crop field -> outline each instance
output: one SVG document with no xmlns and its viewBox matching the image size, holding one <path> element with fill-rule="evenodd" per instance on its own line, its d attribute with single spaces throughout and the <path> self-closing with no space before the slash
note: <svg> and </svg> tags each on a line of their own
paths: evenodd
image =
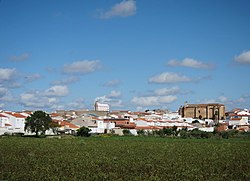
<svg viewBox="0 0 250 181">
<path fill-rule="evenodd" d="M 111 137 L 69 138 L 55 139 L 39 138 L 8 137 L 4 138 L 0 138 L 0 180 L 250 180 L 250 140 L 236 139 L 177 139 L 154 137 Z"/>
</svg>

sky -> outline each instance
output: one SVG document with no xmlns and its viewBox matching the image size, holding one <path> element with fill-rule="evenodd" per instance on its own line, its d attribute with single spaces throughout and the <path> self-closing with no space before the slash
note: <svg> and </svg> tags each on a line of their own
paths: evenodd
<svg viewBox="0 0 250 181">
<path fill-rule="evenodd" d="M 120 110 L 143 111 L 147 109 L 166 109 L 175 111 L 186 102 L 190 103 L 223 103 L 228 111 L 234 108 L 250 108 L 250 86 L 249 82 L 250 70 L 250 0 L 136 0 L 4 0 L 0 0 L 0 109 L 16 111 L 27 110 L 39 110 L 54 111 L 60 109 L 71 110 L 92 109 L 95 101 L 109 104 L 111 110 Z"/>
</svg>

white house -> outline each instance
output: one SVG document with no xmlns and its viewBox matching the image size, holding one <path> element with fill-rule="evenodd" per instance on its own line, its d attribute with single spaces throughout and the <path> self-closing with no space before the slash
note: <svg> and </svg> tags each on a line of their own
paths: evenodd
<svg viewBox="0 0 250 181">
<path fill-rule="evenodd" d="M 235 112 L 235 113 L 230 115 L 229 120 L 228 119 L 229 126 L 233 126 L 234 128 L 245 125 L 250 125 L 250 114 L 248 110 L 242 110 L 244 111 Z"/>
<path fill-rule="evenodd" d="M 11 124 L 9 122 L 9 118 L 8 117 L 3 115 L 4 114 L 0 114 L 0 135 L 2 135 L 7 132 L 7 133 L 10 132 L 11 132 L 12 128 L 11 129 Z"/>
<path fill-rule="evenodd" d="M 88 127 L 91 129 L 90 133 L 104 133 L 104 131 L 106 128 L 103 120 L 95 120 L 95 124 L 91 126 Z"/>
<path fill-rule="evenodd" d="M 1 113 L 1 114 L 7 117 L 9 122 L 7 123 L 10 124 L 9 129 L 8 127 L 8 132 L 11 133 L 25 133 L 24 129 L 26 116 L 23 115 L 19 113 L 11 112 L 5 112 Z"/>
</svg>

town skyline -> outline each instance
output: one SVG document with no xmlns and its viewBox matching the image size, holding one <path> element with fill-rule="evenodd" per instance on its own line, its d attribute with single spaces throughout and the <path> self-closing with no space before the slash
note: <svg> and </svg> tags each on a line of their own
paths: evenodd
<svg viewBox="0 0 250 181">
<path fill-rule="evenodd" d="M 108 104 L 112 110 L 123 110 L 142 111 L 148 109 L 167 109 L 176 112 L 186 101 L 191 104 L 210 103 L 223 103 L 228 111 L 234 108 L 250 109 L 250 97 L 248 81 L 250 64 L 250 26 L 249 22 L 250 12 L 250 2 L 246 0 L 234 1 L 229 0 L 215 1 L 168 1 L 164 0 L 154 1 L 116 0 L 84 1 L 54 0 L 37 1 L 27 0 L 22 1 L 14 0 L 10 1 L 2 0 L 0 6 L 0 110 L 47 110 L 45 111 L 92 109 L 95 101 Z"/>
</svg>

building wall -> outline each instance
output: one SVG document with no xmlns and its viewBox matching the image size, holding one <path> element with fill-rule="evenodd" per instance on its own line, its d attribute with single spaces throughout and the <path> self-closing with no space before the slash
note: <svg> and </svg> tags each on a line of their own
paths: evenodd
<svg viewBox="0 0 250 181">
<path fill-rule="evenodd" d="M 211 119 L 218 120 L 225 119 L 225 106 L 222 104 L 186 104 L 180 108 L 179 113 L 180 113 L 182 117 L 188 118 L 201 119 Z"/>
<path fill-rule="evenodd" d="M 95 102 L 95 111 L 107 111 L 108 113 L 109 109 L 109 105 L 107 104 L 102 104 L 98 102 Z"/>
</svg>

